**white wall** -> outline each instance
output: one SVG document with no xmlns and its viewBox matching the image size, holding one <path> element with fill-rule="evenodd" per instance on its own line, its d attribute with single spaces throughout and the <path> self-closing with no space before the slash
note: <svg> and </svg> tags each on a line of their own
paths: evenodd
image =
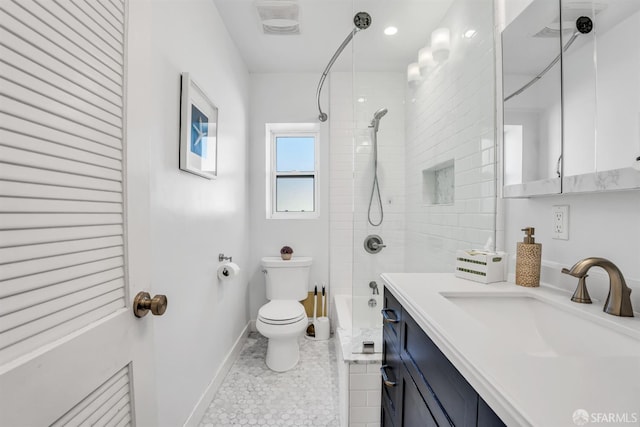
<svg viewBox="0 0 640 427">
<path fill-rule="evenodd" d="M 421 82 L 407 91 L 406 116 L 407 147 L 406 151 L 407 219 L 406 271 L 427 272 L 454 272 L 456 249 L 482 248 L 489 238 L 494 238 L 496 208 L 495 201 L 495 112 L 494 89 L 495 85 L 493 7 L 492 1 L 460 0 L 453 4 L 440 25 L 451 29 L 451 51 L 448 60 L 423 77 Z M 430 204 L 423 199 L 423 171 L 454 160 L 455 176 L 454 204 Z M 478 32 L 471 40 L 460 37 L 470 27 Z"/>
<path fill-rule="evenodd" d="M 132 91 L 131 95 L 145 98 L 132 99 L 130 105 L 141 110 L 135 112 L 140 123 L 129 123 L 129 145 L 148 144 L 147 156 L 128 160 L 148 163 L 150 195 L 149 204 L 151 294 L 166 294 L 169 302 L 167 311 L 162 317 L 146 318 L 143 322 L 154 322 L 155 341 L 156 372 L 158 418 L 162 426 L 183 425 L 248 322 L 247 293 L 249 250 L 247 135 L 249 80 L 247 71 L 227 33 L 213 2 L 209 0 L 131 2 L 136 12 L 142 3 L 147 13 L 131 13 L 129 32 L 148 31 L 150 36 L 145 49 L 144 43 L 131 46 L 130 59 L 129 87 L 147 87 L 146 92 Z M 218 178 L 212 181 L 178 170 L 180 72 L 188 71 L 219 108 L 218 154 L 219 162 Z M 235 282 L 222 284 L 216 278 L 219 251 L 229 255 L 244 269 Z"/>
<path fill-rule="evenodd" d="M 319 123 L 315 99 L 315 92 L 319 77 L 317 73 L 299 74 L 252 74 L 250 87 L 251 97 L 250 117 L 251 121 L 249 154 L 251 215 L 251 243 L 250 260 L 247 266 L 250 282 L 249 309 L 251 319 L 255 320 L 259 308 L 267 302 L 264 279 L 259 260 L 265 256 L 279 256 L 279 250 L 284 245 L 292 246 L 295 256 L 313 256 L 313 263 L 310 274 L 310 290 L 315 282 L 328 282 L 328 230 L 328 200 L 329 196 L 328 169 L 329 142 L 325 124 L 321 125 L 320 136 L 320 162 L 319 177 L 320 217 L 315 219 L 266 219 L 266 146 L 265 123 Z"/>
</svg>

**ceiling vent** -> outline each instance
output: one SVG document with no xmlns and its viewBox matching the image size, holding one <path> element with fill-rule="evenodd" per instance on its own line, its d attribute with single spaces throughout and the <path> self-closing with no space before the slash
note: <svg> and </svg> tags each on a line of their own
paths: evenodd
<svg viewBox="0 0 640 427">
<path fill-rule="evenodd" d="M 256 2 L 256 8 L 260 19 L 264 34 L 287 35 L 293 35 L 300 34 L 299 19 L 299 7 L 297 1 L 285 0 L 263 0 Z"/>
</svg>

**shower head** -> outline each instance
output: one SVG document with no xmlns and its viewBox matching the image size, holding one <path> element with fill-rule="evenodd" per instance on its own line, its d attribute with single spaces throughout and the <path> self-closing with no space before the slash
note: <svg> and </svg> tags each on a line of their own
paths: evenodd
<svg viewBox="0 0 640 427">
<path fill-rule="evenodd" d="M 378 130 L 380 120 L 383 116 L 387 114 L 388 110 L 387 108 L 381 108 L 374 113 L 374 115 L 373 119 L 370 124 L 369 127 L 374 129 L 375 132 L 379 131 Z"/>
<path fill-rule="evenodd" d="M 375 112 L 374 115 L 374 119 L 376 120 L 380 120 L 383 116 L 387 114 L 388 110 L 388 109 L 383 107 Z"/>
<path fill-rule="evenodd" d="M 366 29 L 371 25 L 372 20 L 370 15 L 366 12 L 357 12 L 353 19 L 354 24 L 359 30 Z"/>
</svg>

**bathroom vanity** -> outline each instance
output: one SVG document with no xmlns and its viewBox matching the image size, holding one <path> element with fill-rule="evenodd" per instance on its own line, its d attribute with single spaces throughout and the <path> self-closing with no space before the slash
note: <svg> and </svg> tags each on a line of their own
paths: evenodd
<svg viewBox="0 0 640 427">
<path fill-rule="evenodd" d="M 384 339 L 382 377 L 382 426 L 542 426 L 573 425 L 575 417 L 587 415 L 592 420 L 604 414 L 615 414 L 619 425 L 640 422 L 640 317 L 622 318 L 603 313 L 601 300 L 590 305 L 571 303 L 569 293 L 547 286 L 524 288 L 505 282 L 485 285 L 458 278 L 451 274 L 397 273 L 381 275 L 384 282 Z"/>
<path fill-rule="evenodd" d="M 459 426 L 497 427 L 505 425 L 434 343 L 402 306 L 389 289 L 385 288 L 384 296 L 383 359 L 381 374 L 383 378 L 382 395 L 382 426 L 444 426 L 452 424 Z"/>
</svg>

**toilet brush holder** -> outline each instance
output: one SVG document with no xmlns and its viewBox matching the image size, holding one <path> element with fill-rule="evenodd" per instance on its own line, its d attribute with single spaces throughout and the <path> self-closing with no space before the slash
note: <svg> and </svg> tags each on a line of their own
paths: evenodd
<svg viewBox="0 0 640 427">
<path fill-rule="evenodd" d="M 329 339 L 330 335 L 330 323 L 328 317 L 318 317 L 315 323 L 315 340 L 325 340 Z"/>
</svg>

